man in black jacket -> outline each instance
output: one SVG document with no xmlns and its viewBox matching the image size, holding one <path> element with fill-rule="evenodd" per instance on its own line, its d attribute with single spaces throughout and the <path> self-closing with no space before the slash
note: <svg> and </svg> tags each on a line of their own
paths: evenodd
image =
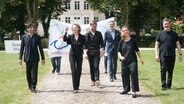
<svg viewBox="0 0 184 104">
<path fill-rule="evenodd" d="M 20 52 L 19 57 L 19 64 L 22 65 L 22 58 L 24 53 L 24 61 L 26 64 L 26 73 L 28 85 L 28 88 L 32 91 L 30 92 L 36 93 L 36 86 L 37 82 L 38 68 L 38 63 L 40 59 L 39 57 L 39 53 L 40 51 L 41 57 L 41 63 L 44 64 L 45 64 L 45 59 L 43 49 L 41 43 L 41 39 L 39 35 L 35 33 L 35 26 L 33 24 L 29 24 L 27 27 L 27 33 L 24 35 L 23 36 L 21 42 Z M 38 51 L 39 48 L 39 52 Z"/>
<path fill-rule="evenodd" d="M 91 81 L 92 81 L 91 86 L 94 86 L 96 84 L 97 87 L 101 86 L 100 85 L 100 73 L 99 69 L 100 57 L 102 57 L 104 53 L 104 47 L 103 38 L 101 32 L 96 30 L 97 24 L 95 21 L 92 21 L 90 24 L 90 30 L 87 34 L 86 32 L 85 38 L 86 36 L 85 52 L 83 53 L 87 54 L 86 53 L 88 54 L 84 57 L 88 58 L 90 67 Z"/>
</svg>

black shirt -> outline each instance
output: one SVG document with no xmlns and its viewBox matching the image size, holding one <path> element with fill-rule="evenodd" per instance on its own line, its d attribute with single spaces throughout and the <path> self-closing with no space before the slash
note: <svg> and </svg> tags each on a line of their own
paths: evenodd
<svg viewBox="0 0 184 104">
<path fill-rule="evenodd" d="M 135 40 L 131 39 L 128 41 L 121 40 L 119 43 L 118 50 L 125 59 L 125 60 L 122 61 L 124 65 L 130 64 L 133 63 L 137 63 L 137 59 L 136 52 L 140 51 L 139 50 L 139 49 Z"/>
<path fill-rule="evenodd" d="M 94 35 L 90 32 L 86 33 L 85 37 L 86 39 L 85 49 L 92 50 L 99 50 L 100 48 L 104 48 L 104 44 L 103 39 L 101 32 L 97 31 L 96 31 Z"/>
<path fill-rule="evenodd" d="M 41 59 L 44 60 L 45 60 L 44 54 L 41 42 L 41 37 L 39 35 L 35 34 L 31 36 L 27 34 L 26 34 L 22 36 L 21 45 L 20 49 L 19 60 L 21 60 L 23 56 L 24 53 L 24 60 L 25 62 L 32 61 L 39 61 L 39 54 L 40 51 Z M 38 53 L 38 48 L 39 50 L 39 51 Z"/>
<path fill-rule="evenodd" d="M 75 55 L 82 55 L 83 54 L 83 50 L 85 42 L 85 38 L 84 35 L 82 35 L 80 34 L 77 41 L 74 36 L 75 35 L 68 35 L 67 37 L 65 33 L 63 40 L 64 39 L 65 42 L 66 40 L 67 44 L 71 44 L 70 53 L 70 54 Z"/>
<path fill-rule="evenodd" d="M 178 41 L 178 37 L 177 33 L 171 30 L 172 31 L 166 32 L 167 31 L 162 31 L 157 35 L 156 39 L 157 43 L 158 41 L 160 45 L 159 48 L 159 55 L 164 56 L 175 56 L 176 41 L 177 42 Z"/>
</svg>

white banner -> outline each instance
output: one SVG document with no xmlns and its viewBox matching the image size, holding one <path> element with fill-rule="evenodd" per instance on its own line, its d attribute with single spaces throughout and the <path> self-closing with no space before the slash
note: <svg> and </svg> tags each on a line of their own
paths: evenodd
<svg viewBox="0 0 184 104">
<path fill-rule="evenodd" d="M 68 34 L 72 34 L 72 29 L 71 31 L 72 24 L 68 24 L 63 22 L 57 21 L 59 20 L 52 19 L 50 23 L 50 27 L 49 32 L 50 32 L 49 41 L 48 51 L 49 57 L 63 56 L 61 55 L 63 54 L 67 54 L 69 51 L 70 46 L 68 45 L 64 42 L 63 41 L 62 37 L 65 33 L 65 28 L 67 27 L 69 28 L 68 33 Z M 107 19 L 102 21 L 97 22 L 97 30 L 101 32 L 102 34 L 103 36 L 104 34 L 108 29 L 109 27 L 109 21 L 114 21 L 115 19 L 113 18 L 109 18 L 111 19 Z M 85 24 L 87 25 L 80 25 L 81 27 L 81 34 L 85 34 L 89 28 L 89 24 Z"/>
<path fill-rule="evenodd" d="M 19 40 L 5 40 L 5 49 L 6 53 L 19 53 L 21 44 L 21 41 Z"/>
</svg>

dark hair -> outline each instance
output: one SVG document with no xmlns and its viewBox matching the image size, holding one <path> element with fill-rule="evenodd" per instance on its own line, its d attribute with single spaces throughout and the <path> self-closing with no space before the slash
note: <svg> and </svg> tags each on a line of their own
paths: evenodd
<svg viewBox="0 0 184 104">
<path fill-rule="evenodd" d="M 162 23 L 166 21 L 169 22 L 170 22 L 172 21 L 168 18 L 164 18 L 162 21 Z"/>
<path fill-rule="evenodd" d="M 26 29 L 27 29 L 31 27 L 35 27 L 35 24 L 31 23 L 27 23 L 26 25 L 25 23 Z"/>
<path fill-rule="evenodd" d="M 74 25 L 78 27 L 79 29 L 79 34 L 81 32 L 81 28 L 79 24 L 74 24 L 72 25 L 72 29 L 73 31 L 73 27 Z"/>
<path fill-rule="evenodd" d="M 94 20 L 90 22 L 90 26 L 93 25 L 97 25 L 97 22 Z"/>
</svg>

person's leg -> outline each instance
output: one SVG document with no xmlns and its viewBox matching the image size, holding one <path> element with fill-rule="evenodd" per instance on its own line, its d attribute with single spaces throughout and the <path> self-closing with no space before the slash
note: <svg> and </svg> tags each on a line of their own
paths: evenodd
<svg viewBox="0 0 184 104">
<path fill-rule="evenodd" d="M 128 66 L 126 65 L 122 65 L 121 74 L 123 87 L 124 91 L 119 94 L 127 94 L 130 90 L 130 75 L 129 77 L 130 72 Z"/>
<path fill-rule="evenodd" d="M 82 63 L 83 59 L 82 55 L 78 55 L 77 58 L 77 89 L 79 90 L 80 83 L 80 79 L 82 70 Z"/>
<path fill-rule="evenodd" d="M 36 88 L 38 75 L 38 62 L 33 62 L 32 70 L 31 74 L 33 75 L 31 75 L 32 79 L 32 87 L 34 92 L 37 92 L 35 90 Z"/>
<path fill-rule="evenodd" d="M 94 68 L 94 56 L 92 55 L 88 55 L 88 59 L 90 68 L 90 72 L 92 84 L 91 85 L 93 86 L 95 81 Z"/>
<path fill-rule="evenodd" d="M 54 73 L 56 69 L 56 59 L 57 58 L 53 57 L 51 58 L 52 68 L 53 66 L 52 73 Z"/>
<path fill-rule="evenodd" d="M 72 78 L 73 90 L 77 90 L 77 79 L 76 81 L 77 75 L 76 62 L 76 57 L 73 55 L 69 55 L 70 66 L 71 68 Z"/>
<path fill-rule="evenodd" d="M 114 64 L 113 60 L 114 62 L 113 57 L 113 56 L 109 54 L 107 62 L 107 67 L 108 65 L 107 69 L 108 67 L 110 80 L 112 83 L 114 79 L 114 66 L 113 68 Z"/>
<path fill-rule="evenodd" d="M 130 66 L 130 72 L 131 78 L 132 92 L 136 92 L 139 91 L 139 85 L 138 72 L 138 67 L 137 63 L 132 63 Z"/>
<path fill-rule="evenodd" d="M 107 73 L 107 62 L 108 56 L 104 56 L 104 60 L 105 72 L 103 73 Z"/>
<path fill-rule="evenodd" d="M 169 56 L 168 63 L 168 75 L 167 84 L 167 88 L 171 88 L 172 84 L 172 80 L 174 67 L 175 63 L 175 56 L 171 56 L 170 58 Z"/>
<path fill-rule="evenodd" d="M 95 81 L 99 80 L 100 75 L 98 74 L 100 74 L 99 67 L 100 60 L 100 56 L 101 55 L 98 54 L 94 55 L 94 57 L 93 64 L 94 62 L 93 66 L 94 64 L 94 69 Z"/>
<path fill-rule="evenodd" d="M 38 62 L 33 62 L 32 70 L 31 74 L 32 72 L 32 84 L 33 88 L 36 88 L 37 83 L 38 69 Z"/>
<path fill-rule="evenodd" d="M 60 73 L 61 60 L 61 57 L 57 57 L 57 63 L 56 61 L 57 65 L 56 65 L 57 67 L 56 70 L 57 68 L 56 72 L 59 73 Z"/>
<path fill-rule="evenodd" d="M 26 62 L 26 76 L 28 84 L 28 88 L 31 89 L 32 85 L 31 87 L 31 81 L 32 83 L 31 78 L 32 63 L 31 62 Z"/>
<path fill-rule="evenodd" d="M 117 79 L 116 75 L 117 71 L 117 63 L 118 55 L 116 53 L 114 56 L 114 79 L 116 80 Z"/>
<path fill-rule="evenodd" d="M 162 86 L 161 84 L 162 90 L 164 90 L 166 89 L 166 74 L 168 66 L 166 57 L 161 56 L 160 59 L 161 75 L 161 82 Z"/>
</svg>

